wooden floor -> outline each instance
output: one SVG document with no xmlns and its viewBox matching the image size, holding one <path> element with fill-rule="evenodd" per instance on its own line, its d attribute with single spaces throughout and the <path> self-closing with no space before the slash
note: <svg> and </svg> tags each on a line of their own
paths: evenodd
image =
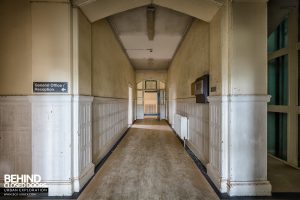
<svg viewBox="0 0 300 200">
<path fill-rule="evenodd" d="M 159 199 L 164 200 L 195 199 L 209 200 L 218 199 L 216 194 L 183 148 L 179 141 L 169 127 L 166 122 L 149 119 L 148 120 L 138 121 L 132 127 L 124 138 L 78 198 L 81 200 L 98 200 L 102 199 L 131 200 L 144 200 Z"/>
</svg>

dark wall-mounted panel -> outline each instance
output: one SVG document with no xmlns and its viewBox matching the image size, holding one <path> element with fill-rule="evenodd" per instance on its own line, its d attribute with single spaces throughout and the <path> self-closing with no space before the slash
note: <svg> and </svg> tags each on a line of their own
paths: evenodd
<svg viewBox="0 0 300 200">
<path fill-rule="evenodd" d="M 196 79 L 195 84 L 195 89 L 196 103 L 208 103 L 207 98 L 207 97 L 209 94 L 209 75 L 207 74 L 200 77 L 201 78 Z"/>
</svg>

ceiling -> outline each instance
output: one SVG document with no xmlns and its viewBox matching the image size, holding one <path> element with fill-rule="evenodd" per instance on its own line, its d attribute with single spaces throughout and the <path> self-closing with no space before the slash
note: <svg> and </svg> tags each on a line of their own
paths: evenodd
<svg viewBox="0 0 300 200">
<path fill-rule="evenodd" d="M 132 64 L 135 69 L 147 69 L 164 70 L 168 68 L 176 50 L 184 36 L 193 19 L 197 18 L 204 21 L 209 22 L 224 3 L 224 0 L 137 0 L 72 0 L 74 6 L 78 6 L 87 17 L 91 23 L 104 18 L 107 18 L 120 41 Z M 151 28 L 149 28 L 149 22 L 152 18 L 147 13 L 147 8 L 150 4 L 155 7 L 155 11 Z M 154 38 L 148 35 L 154 35 Z"/>
<path fill-rule="evenodd" d="M 174 10 L 180 12 L 184 13 L 207 22 L 209 22 L 224 3 L 224 0 L 72 0 L 74 6 L 78 6 L 88 18 L 90 22 L 94 22 L 117 13 L 123 12 L 131 9 L 149 5 L 153 4 Z"/>
<path fill-rule="evenodd" d="M 224 0 L 145 0 L 72 0 L 74 6 L 78 6 L 84 13 L 92 23 L 96 21 L 107 17 L 129 58 L 131 62 L 136 69 L 167 69 L 174 54 L 187 29 L 190 25 L 193 17 L 204 21 L 209 22 L 215 14 L 224 3 Z M 298 6 L 298 0 L 268 0 L 268 34 L 272 33 L 283 19 L 289 13 L 290 9 Z M 150 4 L 154 4 L 155 8 L 154 39 L 150 41 L 148 37 L 149 31 L 147 28 L 147 8 Z"/>
<path fill-rule="evenodd" d="M 153 40 L 149 39 L 148 34 L 149 29 L 147 26 L 147 5 L 142 7 L 123 12 L 109 17 L 108 20 L 112 26 L 131 62 L 135 69 L 154 69 L 156 70 L 167 69 L 180 42 L 191 23 L 193 18 L 187 15 L 165 8 L 157 6 L 154 6 L 155 10 L 155 18 L 153 26 L 154 30 L 154 36 Z"/>
</svg>

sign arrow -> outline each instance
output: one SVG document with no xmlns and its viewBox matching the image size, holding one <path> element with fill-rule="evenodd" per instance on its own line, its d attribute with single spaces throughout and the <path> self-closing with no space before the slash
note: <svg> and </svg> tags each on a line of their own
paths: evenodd
<svg viewBox="0 0 300 200">
<path fill-rule="evenodd" d="M 33 92 L 36 93 L 67 93 L 68 91 L 68 82 L 33 82 Z"/>
</svg>

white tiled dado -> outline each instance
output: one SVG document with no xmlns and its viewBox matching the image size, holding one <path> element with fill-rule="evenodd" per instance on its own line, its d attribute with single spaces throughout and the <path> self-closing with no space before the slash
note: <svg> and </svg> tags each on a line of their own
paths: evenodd
<svg viewBox="0 0 300 200">
<path fill-rule="evenodd" d="M 209 144 L 210 148 L 209 159 L 209 163 L 207 166 L 207 170 L 208 174 L 214 183 L 220 191 L 220 192 L 225 193 L 227 192 L 228 168 L 228 108 L 229 110 L 228 103 L 228 96 L 208 96 L 209 104 L 209 122 L 210 126 L 209 130 L 210 134 L 210 139 Z"/>
<path fill-rule="evenodd" d="M 0 97 L 0 183 L 3 183 L 3 174 L 39 174 L 49 189 L 49 196 L 71 196 L 74 192 L 78 192 L 94 174 L 94 166 L 93 161 L 96 165 L 128 128 L 128 99 L 116 99 L 85 96 L 59 95 L 36 95 L 29 96 Z"/>
<path fill-rule="evenodd" d="M 72 182 L 72 110 L 72 96 L 68 95 L 63 96 L 63 95 L 45 95 L 41 96 L 30 96 L 32 111 L 32 173 L 41 175 L 42 181 L 46 183 L 49 188 L 49 195 L 53 196 L 60 195 L 72 195 L 73 191 Z"/>
<path fill-rule="evenodd" d="M 73 168 L 74 190 L 75 192 L 79 192 L 82 188 L 93 175 L 94 173 L 94 165 L 92 162 L 92 105 L 93 97 L 89 96 L 74 96 L 73 99 Z"/>
<path fill-rule="evenodd" d="M 176 100 L 172 99 L 174 100 L 171 99 L 169 100 L 168 101 L 168 118 L 167 118 L 169 123 L 174 130 L 175 126 L 174 128 L 175 121 L 176 107 Z"/>
<path fill-rule="evenodd" d="M 264 95 L 237 95 L 233 96 L 214 96 L 208 97 L 209 102 L 210 120 L 210 153 L 209 162 L 207 169 L 210 177 L 221 192 L 226 192 L 231 196 L 267 196 L 271 194 L 271 186 L 267 179 L 267 150 L 266 146 L 267 134 L 267 103 L 271 97 Z"/>
<path fill-rule="evenodd" d="M 208 96 L 209 104 L 197 104 L 195 98 L 169 100 L 170 106 L 170 117 L 169 121 L 172 125 L 172 127 L 176 127 L 176 122 L 172 117 L 175 113 L 188 117 L 188 137 L 187 144 L 194 153 L 207 168 L 208 174 L 221 193 L 227 193 L 231 196 L 250 196 L 271 195 L 271 186 L 267 179 L 267 173 L 266 125 L 267 103 L 270 97 L 262 95 L 236 95 L 234 96 Z M 241 162 L 243 166 L 241 169 Z"/>
<path fill-rule="evenodd" d="M 94 97 L 93 106 L 93 162 L 96 166 L 100 161 L 128 128 L 128 99 L 103 98 L 99 97 Z"/>
<path fill-rule="evenodd" d="M 234 96 L 230 96 L 230 106 L 229 115 L 230 123 L 228 123 L 229 128 L 228 149 L 228 170 L 229 174 L 228 189 L 228 194 L 231 196 L 267 196 L 271 195 L 271 186 L 267 178 L 267 103 L 270 99 L 270 96 L 266 95 L 236 95 Z M 241 169 L 241 162 L 243 166 Z"/>
<path fill-rule="evenodd" d="M 24 174 L 31 173 L 31 158 L 32 154 L 31 145 L 31 106 L 29 101 L 26 96 L 2 96 L 0 99 L 0 183 L 3 183 L 3 174 Z"/>
<path fill-rule="evenodd" d="M 188 132 L 188 137 L 187 144 L 204 165 L 208 164 L 209 160 L 209 108 L 208 104 L 196 103 L 196 98 L 188 98 L 184 99 L 176 99 L 176 113 L 181 114 L 179 115 L 187 116 L 189 121 Z"/>
</svg>

